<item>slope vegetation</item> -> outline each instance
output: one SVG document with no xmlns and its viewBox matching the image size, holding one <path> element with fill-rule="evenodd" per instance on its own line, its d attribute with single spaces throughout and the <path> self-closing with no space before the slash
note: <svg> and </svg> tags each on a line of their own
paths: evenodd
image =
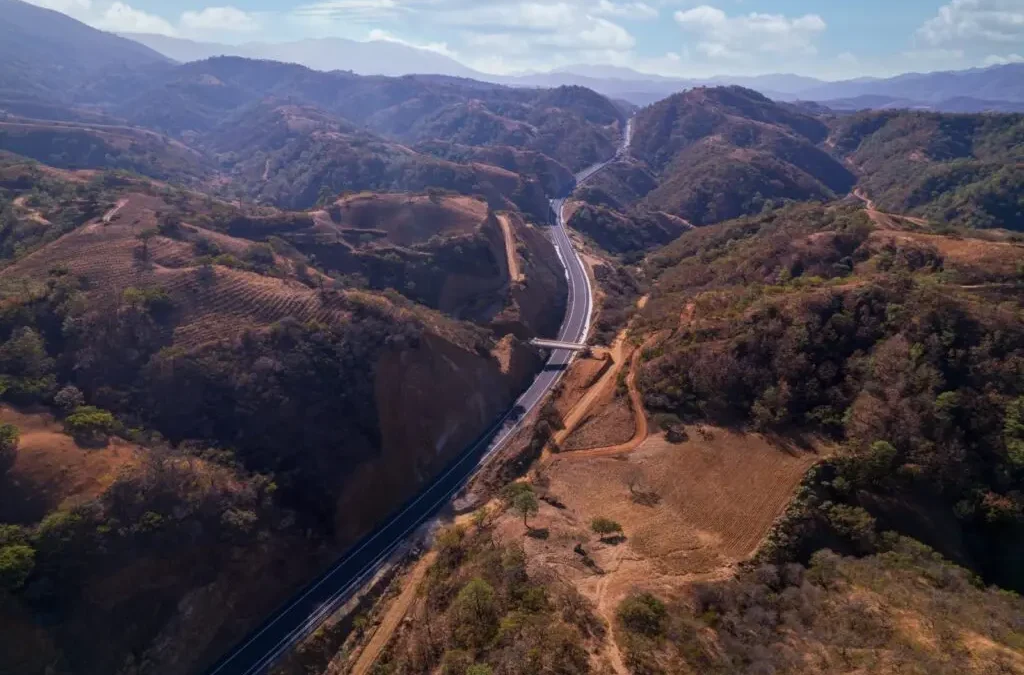
<svg viewBox="0 0 1024 675">
<path fill-rule="evenodd" d="M 641 111 L 636 118 L 632 155 L 645 162 L 658 176 L 658 186 L 645 195 L 644 203 L 701 225 L 759 211 L 767 203 L 783 199 L 824 200 L 849 191 L 855 179 L 844 166 L 817 146 L 828 136 L 828 127 L 820 120 L 740 87 L 706 89 L 700 88 L 678 94 Z"/>
<path fill-rule="evenodd" d="M 895 111 L 859 114 L 837 119 L 828 143 L 861 174 L 860 185 L 882 209 L 921 216 L 937 221 L 976 227 L 1004 227 L 1021 231 L 1024 226 L 1024 115 L 957 115 Z"/>
<path fill-rule="evenodd" d="M 21 672 L 115 672 L 126 666 L 125 654 L 143 655 L 154 673 L 199 671 L 335 554 L 403 502 L 504 411 L 541 366 L 536 355 L 510 335 L 497 341 L 517 321 L 524 335 L 558 323 L 551 297 L 565 297 L 564 280 L 549 242 L 516 217 L 511 220 L 524 279 L 513 289 L 501 227 L 485 202 L 465 197 L 364 196 L 337 205 L 337 222 L 329 212 L 292 213 L 236 206 L 141 179 L 10 164 L 0 174 L 6 260 L 0 272 L 0 373 L 3 400 L 16 406 L 51 406 L 63 424 L 3 408 L 0 415 L 22 432 L 22 448 L 0 476 L 0 523 L 0 547 L 4 554 L 1 652 Z M 331 269 L 317 270 L 301 250 L 319 237 L 364 259 L 368 273 L 402 254 L 440 286 L 439 312 Z M 476 312 L 496 333 L 451 318 Z M 347 229 L 363 232 L 373 223 L 371 241 L 343 242 Z M 95 640 L 97 626 L 117 637 Z M 485 278 L 473 278 L 472 270 L 489 265 Z M 44 626 L 33 619 L 45 610 L 49 619 Z M 109 439 L 129 435 L 134 444 Z"/>
<path fill-rule="evenodd" d="M 1024 249 L 1006 237 L 979 238 L 961 231 L 954 237 L 915 230 L 883 230 L 859 210 L 842 207 L 795 206 L 767 215 L 688 232 L 652 260 L 649 272 L 658 278 L 642 316 L 646 330 L 674 331 L 645 365 L 640 381 L 649 409 L 685 420 L 710 420 L 782 434 L 823 434 L 844 441 L 845 452 L 815 475 L 773 547 L 781 555 L 805 556 L 826 545 L 850 552 L 867 552 L 880 545 L 879 531 L 893 529 L 915 537 L 1002 586 L 1021 589 L 1021 547 L 1007 544 L 1007 534 L 1023 528 L 1021 494 L 1014 485 L 1024 467 L 1017 449 L 1017 421 L 1024 391 L 1016 374 L 1024 348 L 1020 320 L 1020 270 Z"/>
</svg>

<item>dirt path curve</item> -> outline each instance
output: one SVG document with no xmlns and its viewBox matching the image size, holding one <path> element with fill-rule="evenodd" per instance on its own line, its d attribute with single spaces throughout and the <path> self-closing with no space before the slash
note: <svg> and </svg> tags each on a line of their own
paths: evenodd
<svg viewBox="0 0 1024 675">
<path fill-rule="evenodd" d="M 402 582 L 404 585 L 400 594 L 388 608 L 380 623 L 367 643 L 350 671 L 350 675 L 367 675 L 413 605 L 421 582 L 436 557 L 432 550 L 421 558 Z"/>
<path fill-rule="evenodd" d="M 112 220 L 124 207 L 128 202 L 128 198 L 123 198 L 117 202 L 115 206 L 102 216 L 102 222 L 105 224 L 110 224 Z"/>
<path fill-rule="evenodd" d="M 15 207 L 23 209 L 27 212 L 28 217 L 39 224 L 50 225 L 50 221 L 44 217 L 40 211 L 29 206 L 27 204 L 28 195 L 23 195 L 14 199 L 13 203 Z"/>
<path fill-rule="evenodd" d="M 925 228 L 931 224 L 925 219 L 917 217 L 889 213 L 878 210 L 874 201 L 867 196 L 863 189 L 857 187 L 852 194 L 865 204 L 865 209 L 869 217 L 878 226 L 888 228 L 892 227 L 892 221 L 897 221 L 902 220 Z M 888 223 L 885 219 L 889 219 Z"/>
<path fill-rule="evenodd" d="M 518 262 L 518 257 L 516 249 L 516 242 L 511 224 L 507 215 L 501 214 L 496 216 L 501 227 L 504 237 L 507 260 L 510 278 L 514 282 L 522 282 L 524 278 L 520 270 Z"/>
<path fill-rule="evenodd" d="M 621 455 L 637 449 L 647 438 L 649 434 L 649 427 L 646 412 L 644 408 L 642 395 L 636 385 L 636 379 L 641 359 L 644 352 L 648 347 L 661 337 L 660 333 L 649 337 L 640 348 L 634 350 L 631 358 L 630 369 L 626 382 L 632 406 L 635 423 L 635 429 L 633 437 L 627 442 L 612 446 L 560 453 L 559 457 L 566 457 L 574 459 Z"/>
</svg>

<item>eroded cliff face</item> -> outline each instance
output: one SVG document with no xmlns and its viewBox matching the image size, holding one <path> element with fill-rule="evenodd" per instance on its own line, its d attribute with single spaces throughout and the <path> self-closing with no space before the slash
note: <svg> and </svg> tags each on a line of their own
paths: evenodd
<svg viewBox="0 0 1024 675">
<path fill-rule="evenodd" d="M 354 537 L 365 533 L 428 482 L 494 423 L 512 404 L 541 368 L 542 360 L 536 351 L 510 336 L 501 341 L 493 354 L 471 352 L 434 335 L 427 335 L 418 349 L 387 353 L 378 364 L 376 376 L 376 397 L 381 433 L 381 449 L 378 457 L 361 465 L 345 480 L 346 488 L 337 509 L 336 528 L 340 537 Z"/>
<path fill-rule="evenodd" d="M 564 266 L 559 259 L 555 249 L 543 227 L 529 224 L 517 213 L 502 214 L 509 222 L 521 278 L 510 280 L 508 299 L 505 308 L 491 321 L 495 332 L 512 334 L 524 340 L 534 337 L 555 337 L 565 314 L 568 292 Z"/>
</svg>

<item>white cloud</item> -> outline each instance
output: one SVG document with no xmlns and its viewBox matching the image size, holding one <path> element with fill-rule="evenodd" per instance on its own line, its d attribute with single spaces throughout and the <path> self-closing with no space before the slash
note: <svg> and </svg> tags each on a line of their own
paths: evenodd
<svg viewBox="0 0 1024 675">
<path fill-rule="evenodd" d="M 753 13 L 731 17 L 716 7 L 702 5 L 691 9 L 677 11 L 673 17 L 683 30 L 698 37 L 697 50 L 712 59 L 741 59 L 758 52 L 781 54 L 787 53 L 816 54 L 815 39 L 828 28 L 821 16 L 813 14 L 792 18 L 777 14 Z"/>
<path fill-rule="evenodd" d="M 940 8 L 936 16 L 924 23 L 917 31 L 918 38 L 927 44 L 935 46 L 952 45 L 968 46 L 979 43 L 1024 43 L 1024 0 L 953 0 Z"/>
<path fill-rule="evenodd" d="M 198 11 L 186 11 L 181 15 L 180 24 L 183 31 L 192 33 L 215 32 L 255 32 L 261 29 L 261 23 L 251 14 L 232 6 L 208 7 Z"/>
<path fill-rule="evenodd" d="M 990 55 L 983 60 L 983 65 L 988 66 L 1003 65 L 1024 63 L 1024 55 L 1013 53 L 1015 54 L 1001 55 Z"/>
<path fill-rule="evenodd" d="M 402 8 L 397 0 L 326 0 L 299 6 L 292 11 L 292 15 L 312 21 L 347 21 L 368 22 L 384 20 L 394 18 Z"/>
<path fill-rule="evenodd" d="M 379 29 L 374 29 L 369 32 L 368 41 L 381 41 L 399 44 L 419 49 L 430 51 L 453 58 L 457 58 L 458 54 L 449 48 L 448 44 L 443 42 L 417 43 L 403 39 L 392 34 L 387 31 Z"/>
<path fill-rule="evenodd" d="M 174 37 L 178 32 L 172 24 L 164 18 L 138 10 L 122 2 L 113 2 L 99 18 L 91 23 L 98 28 L 114 32 L 127 32 L 160 34 Z"/>
<path fill-rule="evenodd" d="M 26 0 L 32 4 L 49 9 L 55 10 L 73 16 L 78 15 L 89 10 L 92 5 L 91 0 Z"/>
<path fill-rule="evenodd" d="M 633 2 L 617 3 L 610 0 L 600 0 L 592 10 L 595 14 L 605 16 L 610 16 L 634 20 L 647 19 L 653 19 L 659 17 L 659 10 L 644 2 Z"/>
</svg>

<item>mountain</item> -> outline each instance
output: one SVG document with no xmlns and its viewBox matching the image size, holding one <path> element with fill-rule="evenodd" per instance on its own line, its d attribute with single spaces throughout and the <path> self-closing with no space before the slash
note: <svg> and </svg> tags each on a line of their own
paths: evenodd
<svg viewBox="0 0 1024 675">
<path fill-rule="evenodd" d="M 320 109 L 333 117 L 367 128 L 377 134 L 412 143 L 442 138 L 462 144 L 482 146 L 507 146 L 542 152 L 575 171 L 614 154 L 625 116 L 612 102 L 592 91 L 578 87 L 543 90 L 484 85 L 476 81 L 432 76 L 408 76 L 400 78 L 361 76 L 342 71 L 325 73 L 297 65 L 228 57 L 220 57 L 179 66 L 160 77 L 140 81 L 134 95 L 111 103 L 109 113 L 173 136 L 207 133 L 243 109 L 270 98 Z"/>
<path fill-rule="evenodd" d="M 984 112 L 1017 113 L 1024 112 L 1024 101 L 995 101 L 978 99 L 966 96 L 959 96 L 933 103 L 879 94 L 865 94 L 850 98 L 821 101 L 816 102 L 832 110 L 841 112 L 846 111 L 898 109 L 921 110 L 955 113 L 977 113 Z"/>
<path fill-rule="evenodd" d="M 168 59 L 150 48 L 112 34 L 94 29 L 61 13 L 16 0 L 0 0 L 0 97 L 21 99 L 43 97 L 61 97 L 67 90 L 80 87 L 83 81 L 94 80 L 101 76 L 127 76 L 150 67 L 170 66 Z"/>
<path fill-rule="evenodd" d="M 123 37 L 137 42 L 178 62 L 196 61 L 218 56 L 235 56 L 292 63 L 323 71 L 346 70 L 365 75 L 397 76 L 417 73 L 483 79 L 487 77 L 463 65 L 454 59 L 434 51 L 387 40 L 358 41 L 339 38 L 326 38 L 277 43 L 253 42 L 237 45 L 200 42 L 152 34 L 136 33 L 123 33 Z"/>
<path fill-rule="evenodd" d="M 658 176 L 658 185 L 643 198 L 646 205 L 677 215 L 696 225 L 720 221 L 760 210 L 766 202 L 788 199 L 829 199 L 849 191 L 855 180 L 849 170 L 818 146 L 829 135 L 826 123 L 789 105 L 776 103 L 754 91 L 737 87 L 721 88 L 698 88 L 669 98 L 641 111 L 636 116 L 632 155 L 643 162 Z"/>
<path fill-rule="evenodd" d="M 960 97 L 968 97 L 982 100 L 1024 102 L 1024 64 L 1010 64 L 986 68 L 944 72 L 906 74 L 886 79 L 869 80 L 855 80 L 829 83 L 799 91 L 799 98 L 818 101 L 851 98 L 864 95 L 887 96 L 934 104 Z"/>
<path fill-rule="evenodd" d="M 834 122 L 828 145 L 860 174 L 859 188 L 884 211 L 913 214 L 935 221 L 979 228 L 1024 229 L 1024 115 L 983 114 L 958 115 L 896 110 L 865 112 L 843 117 Z"/>
</svg>

